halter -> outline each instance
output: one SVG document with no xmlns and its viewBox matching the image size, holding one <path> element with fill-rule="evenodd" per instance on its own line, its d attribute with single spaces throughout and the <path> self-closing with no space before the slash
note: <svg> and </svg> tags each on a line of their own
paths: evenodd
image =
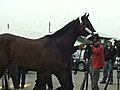
<svg viewBox="0 0 120 90">
<path fill-rule="evenodd" d="M 84 38 L 87 39 L 88 39 L 94 35 L 99 33 L 96 32 L 94 32 L 90 33 L 87 37 Z M 87 32 L 86 28 L 85 29 Z"/>
<path fill-rule="evenodd" d="M 85 39 L 89 39 L 91 37 L 96 34 L 99 34 L 97 32 L 93 32 L 84 25 L 85 26 L 85 30 L 89 33 L 89 35 L 85 37 L 83 36 Z M 80 17 L 79 16 L 80 25 L 83 25 L 83 23 Z"/>
</svg>

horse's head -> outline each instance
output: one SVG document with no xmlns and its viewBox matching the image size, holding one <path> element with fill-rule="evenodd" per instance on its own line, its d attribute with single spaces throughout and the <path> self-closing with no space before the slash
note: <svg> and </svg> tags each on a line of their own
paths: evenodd
<svg viewBox="0 0 120 90">
<path fill-rule="evenodd" d="M 89 19 L 88 20 L 89 14 L 87 14 L 85 13 L 80 19 L 79 17 L 80 24 L 82 28 L 82 31 L 80 31 L 80 35 L 86 38 L 87 39 L 92 40 L 92 41 L 97 38 L 95 34 L 95 32 L 96 32 L 91 23 Z"/>
</svg>

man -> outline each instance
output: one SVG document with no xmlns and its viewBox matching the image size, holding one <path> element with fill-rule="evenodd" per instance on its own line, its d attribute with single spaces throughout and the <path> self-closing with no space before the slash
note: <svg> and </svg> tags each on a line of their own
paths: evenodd
<svg viewBox="0 0 120 90">
<path fill-rule="evenodd" d="M 109 83 L 111 86 L 113 83 L 113 58 L 115 54 L 115 49 L 113 45 L 112 44 L 112 40 L 108 40 L 107 45 L 104 49 L 105 57 L 105 66 L 103 68 L 103 78 L 101 82 L 99 83 L 103 84 L 107 82 L 106 81 L 110 74 L 110 70 L 111 71 L 111 75 Z"/>
<path fill-rule="evenodd" d="M 21 89 L 23 89 L 25 85 L 26 75 L 27 70 L 24 68 L 20 66 L 18 66 L 18 84 L 20 88 L 20 82 L 21 84 Z"/>
<path fill-rule="evenodd" d="M 92 62 L 91 60 L 92 64 L 91 69 L 92 67 L 91 72 L 91 77 L 92 75 L 91 79 L 92 78 L 91 82 L 92 80 L 92 90 L 99 90 L 98 83 L 99 78 L 100 74 L 100 68 L 104 66 L 105 63 L 104 58 L 104 47 L 100 44 L 99 39 L 95 41 L 94 42 L 92 46 L 91 45 L 92 55 Z"/>
</svg>

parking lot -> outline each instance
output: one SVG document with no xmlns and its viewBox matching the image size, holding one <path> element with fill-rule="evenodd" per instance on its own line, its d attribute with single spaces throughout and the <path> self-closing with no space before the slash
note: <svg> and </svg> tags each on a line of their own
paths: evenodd
<svg viewBox="0 0 120 90">
<path fill-rule="evenodd" d="M 27 75 L 25 88 L 23 89 L 18 89 L 21 90 L 32 90 L 34 86 L 36 77 L 36 73 L 34 72 L 29 72 Z M 77 75 L 75 75 L 73 74 L 74 89 L 75 90 L 80 90 L 80 86 L 81 86 L 84 75 L 84 72 L 78 72 Z M 107 90 L 117 90 L 117 72 L 118 71 L 114 70 L 114 80 L 113 85 L 109 85 Z M 58 87 L 59 86 L 61 85 L 58 83 L 58 81 L 54 75 L 52 75 L 53 81 L 53 83 L 54 89 Z M 91 81 L 89 77 L 88 88 L 88 90 L 91 90 Z M 100 90 L 104 90 L 104 88 L 105 84 L 99 84 L 100 88 Z M 13 89 L 11 79 L 10 80 L 10 84 L 12 89 Z M 100 81 L 102 76 L 102 72 L 100 73 L 101 75 L 100 76 L 100 80 L 98 81 Z M 74 72 L 75 71 L 71 72 L 74 73 Z M 0 84 L 1 86 L 1 81 Z"/>
</svg>

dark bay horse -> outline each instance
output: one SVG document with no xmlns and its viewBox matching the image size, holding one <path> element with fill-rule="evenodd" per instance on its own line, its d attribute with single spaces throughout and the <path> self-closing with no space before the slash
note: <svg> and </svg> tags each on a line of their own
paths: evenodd
<svg viewBox="0 0 120 90">
<path fill-rule="evenodd" d="M 58 79 L 62 87 L 62 90 L 69 90 L 67 89 L 66 78 L 66 68 L 68 67 L 68 63 L 70 59 L 72 49 L 74 46 L 74 44 L 78 36 L 82 36 L 86 37 L 89 35 L 93 35 L 93 34 L 95 31 L 89 19 L 88 20 L 89 13 L 87 16 L 86 14 L 81 17 L 82 18 L 77 18 L 77 19 L 72 21 L 65 26 L 63 28 L 51 35 L 47 35 L 41 38 L 33 40 L 34 39 L 29 39 L 14 35 L 6 33 L 7 34 L 1 34 L 0 37 L 0 76 L 1 78 L 3 74 L 5 69 L 7 68 L 10 63 L 14 63 L 20 66 L 27 68 L 27 69 L 39 72 L 38 79 L 41 82 L 39 86 L 41 87 L 39 88 L 37 88 L 38 86 L 35 87 L 34 90 L 43 90 L 43 88 L 41 88 L 44 84 L 46 80 L 52 72 Z"/>
</svg>

